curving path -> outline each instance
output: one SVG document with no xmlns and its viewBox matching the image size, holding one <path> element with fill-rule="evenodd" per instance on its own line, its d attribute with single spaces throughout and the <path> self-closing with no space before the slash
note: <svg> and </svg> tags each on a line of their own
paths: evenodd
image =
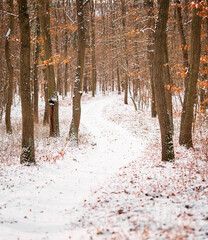
<svg viewBox="0 0 208 240">
<path fill-rule="evenodd" d="M 68 151 L 63 160 L 58 161 L 56 165 L 52 164 L 44 164 L 38 167 L 32 167 L 32 168 L 17 166 L 10 167 L 6 166 L 0 173 L 0 240 L 31 239 L 35 240 L 42 239 L 68 239 L 71 227 L 77 213 L 82 210 L 83 200 L 90 198 L 90 194 L 103 184 L 121 167 L 142 156 L 142 152 L 145 148 L 145 144 L 144 139 L 139 139 L 132 136 L 131 133 L 115 123 L 107 120 L 105 113 L 105 109 L 111 104 L 117 104 L 117 95 L 99 99 L 94 99 L 82 105 L 81 132 L 91 135 L 91 145 L 88 144 L 86 150 L 82 146 L 80 150 L 68 146 Z M 50 148 L 45 150 L 50 151 Z"/>
</svg>

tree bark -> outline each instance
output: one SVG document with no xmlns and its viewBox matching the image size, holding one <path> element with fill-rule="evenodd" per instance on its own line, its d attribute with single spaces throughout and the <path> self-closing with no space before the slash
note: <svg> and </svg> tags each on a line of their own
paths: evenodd
<svg viewBox="0 0 208 240">
<path fill-rule="evenodd" d="M 29 165 L 35 163 L 34 140 L 34 125 L 33 110 L 31 98 L 30 83 L 30 31 L 29 18 L 27 6 L 27 0 L 18 0 L 19 14 L 20 36 L 20 42 L 21 46 L 20 53 L 20 85 L 21 95 L 22 117 L 22 151 L 20 159 L 20 163 L 23 163 Z"/>
<path fill-rule="evenodd" d="M 49 100 L 48 93 L 48 83 L 47 78 L 48 80 L 47 73 L 48 75 L 47 71 L 48 73 L 47 69 L 45 69 L 43 70 L 44 76 L 44 87 L 45 103 L 44 113 L 43 124 L 44 126 L 48 124 L 49 124 L 49 109 L 48 98 Z"/>
<path fill-rule="evenodd" d="M 70 127 L 69 133 L 69 137 L 70 141 L 74 143 L 76 145 L 78 145 L 78 137 L 79 129 L 81 114 L 81 103 L 82 87 L 82 83 L 84 67 L 85 50 L 86 46 L 85 38 L 84 17 L 84 5 L 83 7 L 84 0 L 76 0 L 77 12 L 77 20 L 78 34 L 77 55 L 77 62 L 76 75 L 74 83 L 73 101 L 72 116 L 72 121 Z"/>
<path fill-rule="evenodd" d="M 64 78 L 64 96 L 67 97 L 68 89 L 68 70 L 69 66 L 68 61 L 68 33 L 69 35 L 67 28 L 67 22 L 66 15 L 64 12 L 64 22 L 65 26 L 64 35 L 64 57 L 65 61 Z M 67 7 L 67 3 L 66 2 L 65 4 L 63 0 L 63 6 L 65 8 Z"/>
<path fill-rule="evenodd" d="M 166 29 L 168 17 L 169 7 L 169 0 L 159 0 L 159 10 L 158 17 L 156 25 L 155 38 L 154 50 L 153 67 L 153 73 L 155 92 L 156 96 L 156 100 L 158 115 L 160 127 L 162 146 L 162 161 L 174 161 L 174 151 L 172 135 L 172 131 L 169 113 L 168 112 L 167 103 L 165 94 L 165 90 L 163 78 L 164 56 L 164 50 L 166 45 L 165 40 L 166 42 Z"/>
<path fill-rule="evenodd" d="M 96 69 L 96 64 L 95 47 L 95 7 L 94 0 L 92 0 L 90 4 L 91 18 L 91 49 L 92 67 L 92 97 L 95 97 L 96 91 L 96 82 L 97 82 L 96 78 L 97 74 Z"/>
<path fill-rule="evenodd" d="M 36 4 L 36 10 L 37 14 L 36 23 L 36 40 L 35 44 L 34 61 L 34 69 L 33 73 L 34 81 L 34 122 L 37 123 L 38 123 L 39 120 L 38 107 L 39 86 L 38 75 L 38 66 L 40 49 L 40 27 L 39 23 L 38 8 L 38 4 Z"/>
<path fill-rule="evenodd" d="M 9 28 L 6 35 L 5 48 L 5 54 L 6 62 L 8 73 L 9 80 L 8 85 L 7 97 L 6 108 L 5 120 L 6 124 L 6 131 L 9 135 L 10 134 L 12 133 L 11 116 L 11 110 L 13 94 L 13 82 L 14 74 L 11 57 L 11 42 L 10 40 L 14 30 L 14 20 L 12 15 L 10 15 L 9 18 Z M 11 1 L 7 1 L 9 6 L 9 12 L 13 13 L 13 8 L 14 8 L 13 4 L 13 0 L 9 0 Z"/>
<path fill-rule="evenodd" d="M 165 88 L 166 100 L 167 104 L 168 112 L 170 119 L 171 125 L 172 131 L 174 127 L 173 124 L 173 119 L 172 102 L 172 90 L 171 92 L 172 87 L 172 83 L 170 74 L 169 65 L 168 50 L 168 46 L 167 33 L 165 37 L 164 52 L 164 57 L 163 74 L 163 80 L 165 85 L 169 85 L 170 87 L 170 89 Z"/>
<path fill-rule="evenodd" d="M 47 68 L 48 73 L 47 74 L 48 86 L 49 108 L 51 109 L 49 112 L 54 115 L 49 116 L 50 121 L 50 137 L 55 137 L 60 135 L 59 130 L 59 124 L 58 95 L 56 89 L 55 77 L 54 68 L 53 64 L 51 64 L 52 58 L 52 51 L 51 38 L 49 30 L 50 26 L 50 17 L 49 0 L 39 0 L 39 15 L 41 31 L 42 36 L 44 43 L 45 57 Z M 52 106 L 54 106 L 54 110 L 52 112 Z"/>
<path fill-rule="evenodd" d="M 138 101 L 138 90 L 140 86 L 140 82 L 139 75 L 140 67 L 138 51 L 138 41 L 137 43 L 138 37 L 139 23 L 137 19 L 135 19 L 135 23 L 134 21 L 135 27 L 135 35 L 134 46 L 135 64 L 135 76 L 133 80 L 133 97 L 134 101 Z M 138 0 L 134 0 L 134 8 L 137 12 L 136 18 L 139 16 L 139 11 L 138 13 L 139 7 L 139 2 Z M 141 92 L 140 93 L 141 95 Z"/>
<path fill-rule="evenodd" d="M 177 19 L 177 24 L 179 33 L 181 40 L 182 49 L 183 61 L 183 68 L 186 69 L 187 73 L 187 77 L 185 79 L 185 87 L 187 86 L 188 80 L 189 79 L 188 72 L 189 66 L 188 55 L 188 51 L 186 39 L 183 25 L 181 9 L 181 5 L 179 5 L 180 1 L 177 1 L 176 7 Z"/>
<path fill-rule="evenodd" d="M 124 104 L 128 104 L 128 95 L 129 79 L 128 66 L 128 62 L 127 45 L 127 41 L 125 33 L 126 31 L 126 4 L 125 0 L 121 0 L 121 4 L 122 18 L 122 23 L 124 39 L 124 56 L 126 65 L 125 68 L 126 66 L 126 71 L 124 92 Z"/>
<path fill-rule="evenodd" d="M 90 7 L 91 6 L 87 5 L 84 10 L 85 22 L 85 47 L 86 45 L 85 54 L 85 65 L 84 69 L 83 84 L 83 90 L 86 94 L 91 88 L 90 85 L 92 85 L 90 81 L 89 73 L 90 69 L 90 60 L 89 56 L 91 55 L 90 52 L 91 48 L 90 50 L 90 25 L 89 21 L 90 16 L 89 15 L 90 11 Z"/>
<path fill-rule="evenodd" d="M 117 59 L 117 70 L 116 68 L 117 74 L 117 83 L 118 91 L 118 95 L 121 95 L 121 89 L 120 76 L 120 71 L 118 61 Z"/>
<path fill-rule="evenodd" d="M 2 122 L 2 118 L 4 106 L 4 102 L 5 94 L 4 90 L 5 82 L 4 78 L 3 67 L 2 70 L 0 72 L 0 123 Z M 3 48 L 4 43 L 3 42 L 3 38 L 0 38 L 0 66 L 4 67 L 4 63 Z M 3 14 L 0 14 L 0 23 L 2 27 L 3 25 L 4 19 Z M 3 12 L 3 4 L 0 4 L 0 12 Z"/>
<path fill-rule="evenodd" d="M 59 53 L 60 53 L 58 41 L 59 40 L 58 37 L 58 25 L 59 27 L 58 23 L 59 24 L 58 20 L 60 17 L 60 16 L 57 11 L 57 9 L 55 9 L 55 16 L 57 24 L 56 27 L 57 27 L 57 31 L 55 37 L 55 45 L 56 53 L 58 56 L 59 58 Z M 62 94 L 61 89 L 62 88 L 61 85 L 61 79 L 60 66 L 60 62 L 58 58 L 58 62 L 56 66 L 57 67 L 57 71 L 56 75 L 57 79 L 57 91 L 59 94 L 60 95 Z M 60 3 L 59 0 L 56 6 L 57 8 L 60 7 Z"/>
<path fill-rule="evenodd" d="M 188 148 L 193 147 L 192 134 L 192 127 L 193 119 L 194 105 L 196 94 L 197 81 L 198 77 L 199 67 L 200 62 L 201 40 L 201 18 L 198 14 L 197 15 L 198 11 L 197 9 L 193 9 L 192 19 L 191 32 L 191 40 L 190 59 L 189 76 L 189 80 L 186 87 L 181 119 L 180 132 L 179 140 L 179 144 L 182 145 L 186 146 Z"/>
<path fill-rule="evenodd" d="M 144 6 L 147 13 L 148 19 L 147 23 L 148 33 L 148 39 L 147 52 L 147 56 L 149 63 L 150 80 L 152 97 L 151 102 L 151 115 L 153 118 L 157 116 L 156 105 L 155 96 L 155 92 L 153 78 L 153 62 L 154 52 L 153 54 L 154 46 L 154 32 L 155 28 L 154 13 L 153 14 L 154 8 L 154 1 L 152 0 L 145 0 L 144 2 Z"/>
</svg>

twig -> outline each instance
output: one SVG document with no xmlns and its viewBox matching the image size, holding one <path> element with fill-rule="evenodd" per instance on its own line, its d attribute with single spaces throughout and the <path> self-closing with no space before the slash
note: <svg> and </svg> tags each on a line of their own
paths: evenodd
<svg viewBox="0 0 208 240">
<path fill-rule="evenodd" d="M 5 15 L 10 15 L 14 17 L 15 17 L 19 18 L 17 17 L 19 16 L 12 13 L 4 11 L 1 10 L 0 13 L 7 14 Z"/>
<path fill-rule="evenodd" d="M 72 23 L 73 26 L 74 24 L 74 22 L 66 12 L 65 8 L 64 11 L 64 12 L 67 17 Z"/>
<path fill-rule="evenodd" d="M 89 1 L 90 3 L 90 0 L 86 0 L 83 4 L 83 8 Z"/>
</svg>

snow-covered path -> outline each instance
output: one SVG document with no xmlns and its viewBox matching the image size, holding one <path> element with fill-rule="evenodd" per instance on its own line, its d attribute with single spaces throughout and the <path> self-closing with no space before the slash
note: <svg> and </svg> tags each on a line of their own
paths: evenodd
<svg viewBox="0 0 208 240">
<path fill-rule="evenodd" d="M 24 167 L 17 165 L 8 167 L 4 166 L 4 173 L 1 169 L 0 176 L 0 240 L 29 239 L 68 239 L 69 234 L 70 224 L 74 221 L 77 211 L 80 211 L 83 204 L 83 199 L 90 199 L 90 193 L 105 182 L 112 174 L 116 173 L 119 168 L 142 156 L 142 152 L 145 148 L 145 143 L 144 139 L 139 139 L 135 137 L 128 131 L 115 123 L 108 120 L 105 116 L 105 111 L 108 106 L 116 103 L 117 96 L 109 96 L 111 97 L 92 100 L 82 105 L 81 131 L 91 136 L 91 148 L 88 144 L 86 149 L 82 148 L 80 150 L 69 146 L 63 159 L 54 164 L 45 163 L 35 167 Z"/>
</svg>

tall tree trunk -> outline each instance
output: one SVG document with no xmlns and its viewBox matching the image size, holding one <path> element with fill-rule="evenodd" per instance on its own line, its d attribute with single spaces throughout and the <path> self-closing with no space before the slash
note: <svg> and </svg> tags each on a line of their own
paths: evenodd
<svg viewBox="0 0 208 240">
<path fill-rule="evenodd" d="M 139 73 L 138 73 L 140 69 L 139 57 L 138 52 L 138 37 L 139 23 L 137 19 L 135 19 L 135 23 L 134 21 L 135 27 L 135 32 L 134 47 L 135 63 L 135 76 L 133 80 L 133 97 L 134 101 L 137 101 L 138 99 L 138 89 L 140 84 L 139 83 Z M 139 0 L 134 0 L 134 8 L 137 12 L 136 18 L 139 16 Z"/>
<path fill-rule="evenodd" d="M 97 83 L 96 76 L 97 75 L 96 68 L 96 64 L 95 47 L 95 7 L 94 0 L 92 0 L 90 4 L 91 18 L 91 48 L 92 54 L 91 52 L 92 56 L 91 54 L 92 62 L 92 97 L 95 97 L 96 91 L 96 81 Z"/>
<path fill-rule="evenodd" d="M 189 15 L 189 0 L 184 0 L 184 9 L 183 7 L 184 13 L 184 27 L 185 25 L 184 30 L 186 31 L 188 27 Z"/>
<path fill-rule="evenodd" d="M 11 118 L 11 110 L 13 94 L 13 69 L 11 57 L 11 48 L 10 44 L 11 42 L 10 40 L 14 30 L 14 20 L 12 15 L 10 15 L 9 18 L 9 28 L 6 35 L 5 48 L 5 55 L 8 72 L 9 81 L 8 86 L 7 96 L 6 109 L 5 119 L 6 125 L 6 132 L 10 134 L 12 133 Z M 13 4 L 13 0 L 9 0 L 11 1 L 7 1 L 9 6 L 9 12 L 13 13 L 13 8 L 14 8 Z"/>
<path fill-rule="evenodd" d="M 2 118 L 4 105 L 4 84 L 5 86 L 4 81 L 5 83 L 4 77 L 3 70 L 1 70 L 0 73 L 0 123 L 2 122 Z M 3 38 L 0 38 L 0 66 L 4 66 L 4 62 L 3 49 Z M 3 25 L 4 19 L 3 14 L 0 14 L 0 23 L 2 27 Z M 0 12 L 3 12 L 3 4 L 0 4 Z"/>
<path fill-rule="evenodd" d="M 109 0 L 110 10 L 110 14 L 109 12 L 110 18 L 110 27 L 112 31 L 111 32 L 112 35 L 110 43 L 110 50 L 112 54 L 111 57 L 111 87 L 112 92 L 114 92 L 115 88 L 115 82 L 114 78 L 115 72 L 114 74 L 115 68 L 115 60 L 114 53 L 115 55 L 114 51 L 115 53 L 116 44 L 114 40 L 114 36 L 116 35 L 115 28 L 115 15 L 114 6 L 113 8 L 114 3 L 113 0 Z"/>
<path fill-rule="evenodd" d="M 124 92 L 124 104 L 128 104 L 128 95 L 129 79 L 128 66 L 128 62 L 127 45 L 127 41 L 125 31 L 126 33 L 126 4 L 125 0 L 121 0 L 121 4 L 122 18 L 122 23 L 124 39 L 124 52 L 125 58 L 124 56 L 125 60 L 126 66 L 125 65 L 126 69 L 125 83 Z"/>
<path fill-rule="evenodd" d="M 42 37 L 44 41 L 45 59 L 47 62 L 47 67 L 48 75 L 47 73 L 48 81 L 48 91 L 49 103 L 50 113 L 49 111 L 50 118 L 49 116 L 50 122 L 50 136 L 53 137 L 58 136 L 60 135 L 59 130 L 59 118 L 58 111 L 59 113 L 58 106 L 58 95 L 56 89 L 55 77 L 54 68 L 53 64 L 49 64 L 52 60 L 52 51 L 51 38 L 49 30 L 50 26 L 50 12 L 49 5 L 50 1 L 48 0 L 39 0 L 39 15 L 41 30 Z"/>
<path fill-rule="evenodd" d="M 144 2 L 144 6 L 147 13 L 148 19 L 147 23 L 148 33 L 148 40 L 147 51 L 147 55 L 149 63 L 150 80 L 152 97 L 151 102 L 151 115 L 153 118 L 157 116 L 156 105 L 155 96 L 155 92 L 153 78 L 153 59 L 154 55 L 153 51 L 154 47 L 153 41 L 154 43 L 154 32 L 155 28 L 154 13 L 153 14 L 154 8 L 154 1 L 152 0 L 145 0 Z"/>
<path fill-rule="evenodd" d="M 200 99 L 201 105 L 202 103 L 207 110 L 208 106 L 208 102 L 204 102 L 205 99 L 208 98 L 208 91 L 203 88 L 200 88 Z M 202 81 L 206 81 L 208 78 L 208 61 L 207 61 L 203 63 L 203 67 L 204 71 L 202 78 Z M 204 20 L 204 24 L 206 33 L 205 42 L 206 44 L 208 41 L 208 18 L 205 18 Z M 208 48 L 205 44 L 205 47 L 203 55 L 208 56 Z M 208 6 L 208 0 L 207 2 L 207 8 Z"/>
<path fill-rule="evenodd" d="M 118 91 L 118 95 L 121 95 L 121 88 L 120 77 L 120 73 L 118 61 L 117 59 L 117 70 L 116 68 L 117 74 L 117 83 Z"/>
<path fill-rule="evenodd" d="M 84 17 L 84 9 L 83 3 L 84 5 L 84 0 L 76 0 L 77 12 L 77 20 L 78 34 L 77 55 L 77 62 L 76 75 L 74 83 L 73 107 L 72 110 L 72 121 L 70 127 L 69 133 L 69 137 L 70 141 L 77 145 L 78 143 L 78 135 L 80 122 L 81 114 L 81 103 L 82 87 L 82 83 L 84 67 L 85 50 L 86 46 L 85 38 Z"/>
<path fill-rule="evenodd" d="M 183 67 L 188 73 L 189 66 L 188 55 L 188 51 L 186 39 L 183 25 L 181 9 L 180 1 L 177 1 L 176 7 L 177 19 L 177 24 L 179 33 L 181 40 L 182 49 L 183 59 Z M 187 85 L 189 77 L 187 72 L 187 77 L 185 79 L 185 88 Z"/>
<path fill-rule="evenodd" d="M 33 110 L 31 98 L 30 83 L 30 31 L 29 18 L 27 4 L 27 0 L 18 0 L 19 14 L 20 36 L 20 42 L 21 46 L 20 53 L 20 83 L 21 95 L 22 117 L 22 151 L 21 155 L 20 162 L 29 165 L 35 163 L 34 142 L 34 127 Z"/>
<path fill-rule="evenodd" d="M 107 57 L 106 54 L 106 23 L 105 8 L 105 1 L 103 0 L 101 0 L 100 3 L 101 18 L 102 24 L 102 42 L 102 55 Z M 106 77 L 107 73 L 106 64 L 107 66 L 106 61 L 108 59 L 104 58 L 102 62 L 102 78 L 100 78 L 100 83 L 102 90 L 102 94 L 105 95 L 106 85 Z"/>
<path fill-rule="evenodd" d="M 90 16 L 89 15 L 90 11 L 90 7 L 91 6 L 87 5 L 84 10 L 85 22 L 85 39 L 86 43 L 85 56 L 85 65 L 84 69 L 83 84 L 83 90 L 86 94 L 90 88 L 91 82 L 89 80 L 90 61 L 89 56 L 91 55 L 90 52 L 90 26 L 89 21 Z"/>
<path fill-rule="evenodd" d="M 58 22 L 59 24 L 58 20 L 60 16 L 57 11 L 57 9 L 55 9 L 55 16 L 57 24 L 57 26 L 56 24 L 57 29 L 55 37 L 55 45 L 56 53 L 58 56 L 59 59 L 59 53 L 60 53 L 58 41 L 59 40 L 58 37 L 58 25 L 59 27 Z M 56 66 L 57 67 L 57 71 L 56 75 L 57 79 L 57 91 L 59 94 L 60 96 L 61 94 L 61 79 L 60 66 L 60 62 L 58 58 L 58 62 Z M 57 8 L 60 7 L 60 3 L 58 0 L 57 7 Z"/>
<path fill-rule="evenodd" d="M 186 146 L 188 148 L 193 147 L 192 136 L 192 125 L 193 119 L 194 105 L 196 94 L 197 81 L 198 77 L 199 68 L 200 60 L 201 42 L 200 37 L 201 39 L 201 17 L 197 14 L 198 10 L 194 8 L 193 11 L 192 15 L 191 36 L 190 62 L 189 73 L 189 80 L 186 87 L 184 100 L 182 112 L 180 129 L 179 144 L 182 145 Z"/>
<path fill-rule="evenodd" d="M 36 40 L 35 45 L 34 62 L 34 69 L 33 73 L 34 81 L 34 122 L 37 123 L 38 123 L 39 119 L 38 114 L 38 100 L 39 90 L 38 73 L 38 66 L 40 49 L 40 27 L 39 23 L 38 8 L 38 4 L 36 4 L 36 10 L 37 14 L 36 23 Z"/>
<path fill-rule="evenodd" d="M 173 119 L 172 102 L 172 90 L 171 92 L 172 87 L 172 83 L 170 74 L 169 65 L 168 50 L 168 46 L 167 33 L 166 36 L 164 48 L 164 62 L 165 64 L 163 66 L 163 79 L 165 85 L 169 85 L 171 89 L 165 88 L 166 100 L 167 104 L 168 112 L 170 119 L 172 129 L 173 131 Z"/>
<path fill-rule="evenodd" d="M 64 12 L 64 22 L 65 26 L 64 35 L 64 57 L 65 61 L 64 78 L 64 96 L 67 97 L 68 89 L 68 69 L 69 65 L 68 62 L 68 37 L 67 22 L 66 15 Z M 63 2 L 63 6 L 66 10 L 67 4 L 68 3 L 64 3 L 64 0 Z"/>
<path fill-rule="evenodd" d="M 113 39 L 114 43 L 113 46 L 114 50 L 113 54 L 116 56 L 115 61 L 116 62 L 115 64 L 117 79 L 117 87 L 118 95 L 121 95 L 121 83 L 120 76 L 119 59 L 119 54 L 118 47 L 119 49 L 118 35 L 119 35 L 117 30 L 116 27 L 116 23 L 115 25 L 116 19 L 116 15 L 118 6 L 118 2 L 117 1 L 112 3 L 112 34 L 114 35 L 115 39 Z"/>
<path fill-rule="evenodd" d="M 48 73 L 47 69 L 45 69 L 43 70 L 44 76 L 44 87 L 45 103 L 44 113 L 43 124 L 44 126 L 48 124 L 49 124 L 49 109 L 48 98 L 49 100 L 48 93 L 48 83 L 47 78 L 48 80 L 47 73 L 48 75 L 47 71 Z"/>
<path fill-rule="evenodd" d="M 169 7 L 169 0 L 159 0 L 159 10 L 155 34 L 154 54 L 153 65 L 153 70 L 154 84 L 156 97 L 156 101 L 158 113 L 160 128 L 162 144 L 162 161 L 174 161 L 174 152 L 172 135 L 172 131 L 170 119 L 168 111 L 166 98 L 165 93 L 165 88 L 163 78 L 164 56 L 164 50 L 166 45 L 165 40 L 166 42 L 166 29 L 168 17 Z"/>
</svg>

